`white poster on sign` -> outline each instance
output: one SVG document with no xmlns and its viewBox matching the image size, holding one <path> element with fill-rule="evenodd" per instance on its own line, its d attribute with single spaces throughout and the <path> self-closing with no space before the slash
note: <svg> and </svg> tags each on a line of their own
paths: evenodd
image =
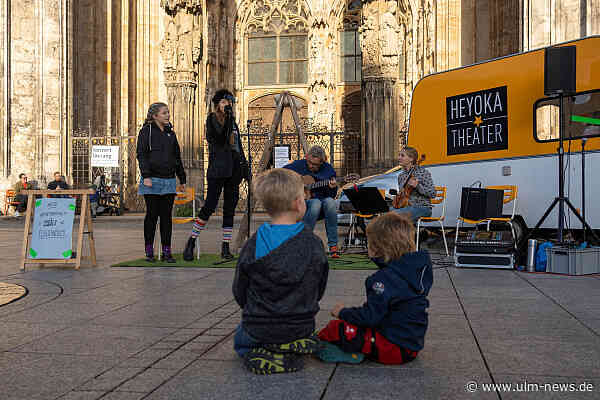
<svg viewBox="0 0 600 400">
<path fill-rule="evenodd" d="M 73 224 L 76 206 L 76 200 L 73 198 L 45 198 L 41 199 L 37 199 L 35 203 L 32 237 L 29 252 L 29 257 L 33 259 L 69 259 L 72 255 L 72 236 Z"/>
<path fill-rule="evenodd" d="M 119 167 L 119 146 L 94 145 L 92 146 L 91 163 L 91 167 Z"/>
<path fill-rule="evenodd" d="M 290 162 L 290 147 L 288 146 L 274 146 L 274 167 L 276 168 L 280 168 L 286 165 Z"/>
</svg>

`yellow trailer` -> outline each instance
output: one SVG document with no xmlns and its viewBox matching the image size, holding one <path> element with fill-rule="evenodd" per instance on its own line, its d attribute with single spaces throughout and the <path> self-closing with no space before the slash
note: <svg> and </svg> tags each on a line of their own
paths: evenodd
<svg viewBox="0 0 600 400">
<path fill-rule="evenodd" d="M 408 144 L 427 156 L 424 164 L 431 173 L 435 184 L 447 186 L 448 190 L 446 225 L 454 225 L 460 209 L 460 189 L 480 183 L 484 186 L 497 185 L 518 185 L 517 214 L 522 215 L 528 226 L 533 227 L 558 194 L 558 98 L 544 96 L 544 49 L 539 49 L 427 76 L 420 80 L 414 90 L 411 105 Z M 597 205 L 600 194 L 600 185 L 595 185 L 595 173 L 600 170 L 600 138 L 596 137 L 600 135 L 600 36 L 594 36 L 557 45 L 576 46 L 576 94 L 564 98 L 563 115 L 565 119 L 564 137 L 573 139 L 566 142 L 565 191 L 575 207 L 581 207 L 582 197 L 581 151 L 583 138 L 589 136 L 585 145 L 586 195 L 586 220 L 595 229 L 600 227 L 600 209 Z M 542 228 L 556 228 L 558 220 L 556 207 L 546 220 Z M 567 212 L 572 228 L 581 228 L 580 222 Z"/>
</svg>

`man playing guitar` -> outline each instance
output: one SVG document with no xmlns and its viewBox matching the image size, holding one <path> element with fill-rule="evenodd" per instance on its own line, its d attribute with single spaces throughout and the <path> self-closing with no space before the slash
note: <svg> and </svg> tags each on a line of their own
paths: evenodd
<svg viewBox="0 0 600 400">
<path fill-rule="evenodd" d="M 303 221 L 308 228 L 313 229 L 318 219 L 324 219 L 328 242 L 329 253 L 332 258 L 339 258 L 337 246 L 338 239 L 337 224 L 337 216 L 336 203 L 334 199 L 337 193 L 336 173 L 331 164 L 326 161 L 327 157 L 323 148 L 319 146 L 313 146 L 306 155 L 305 159 L 292 162 L 283 167 L 296 172 L 304 177 L 309 176 L 317 182 L 328 181 L 328 184 L 310 190 L 310 197 L 306 201 L 306 212 L 304 216 Z"/>
</svg>

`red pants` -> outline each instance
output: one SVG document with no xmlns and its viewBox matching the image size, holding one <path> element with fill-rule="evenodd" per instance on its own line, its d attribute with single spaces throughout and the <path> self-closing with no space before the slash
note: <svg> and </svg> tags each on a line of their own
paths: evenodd
<svg viewBox="0 0 600 400">
<path fill-rule="evenodd" d="M 417 357 L 418 352 L 406 349 L 389 342 L 387 339 L 371 328 L 359 327 L 338 319 L 339 320 L 331 320 L 326 327 L 321 330 L 318 335 L 320 339 L 334 344 L 340 347 L 344 352 L 358 352 L 363 353 L 370 359 L 385 364 L 401 364 L 409 362 L 413 360 Z"/>
</svg>

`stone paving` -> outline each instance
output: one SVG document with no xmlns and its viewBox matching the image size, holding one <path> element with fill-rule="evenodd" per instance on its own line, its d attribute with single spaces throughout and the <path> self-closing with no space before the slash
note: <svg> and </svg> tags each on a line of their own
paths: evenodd
<svg viewBox="0 0 600 400">
<path fill-rule="evenodd" d="M 78 272 L 70 268 L 34 267 L 22 272 L 17 268 L 23 228 L 22 220 L 0 219 L 0 282 L 22 285 L 30 291 L 24 298 L 0 307 L 0 399 L 128 399 L 349 399 L 600 399 L 600 276 L 572 277 L 497 270 L 455 269 L 438 254 L 431 297 L 430 322 L 424 349 L 415 361 L 404 366 L 383 366 L 368 361 L 360 365 L 327 364 L 309 358 L 303 371 L 293 374 L 257 376 L 246 371 L 232 349 L 232 334 L 241 317 L 231 292 L 233 269 L 162 269 L 110 268 L 113 262 L 139 257 L 143 248 L 142 219 L 133 217 L 95 219 L 98 267 L 83 266 Z M 320 327 L 329 320 L 329 312 L 336 302 L 359 306 L 364 300 L 363 281 L 369 271 L 330 271 L 328 286 L 317 319 Z M 202 249 L 216 253 L 220 221 L 216 218 L 202 234 Z M 544 384 L 593 384 L 593 392 L 559 392 Z M 484 392 L 483 383 L 507 383 L 518 385 L 506 392 Z M 174 235 L 175 247 L 183 247 L 187 233 L 186 227 L 177 226 Z"/>
</svg>

